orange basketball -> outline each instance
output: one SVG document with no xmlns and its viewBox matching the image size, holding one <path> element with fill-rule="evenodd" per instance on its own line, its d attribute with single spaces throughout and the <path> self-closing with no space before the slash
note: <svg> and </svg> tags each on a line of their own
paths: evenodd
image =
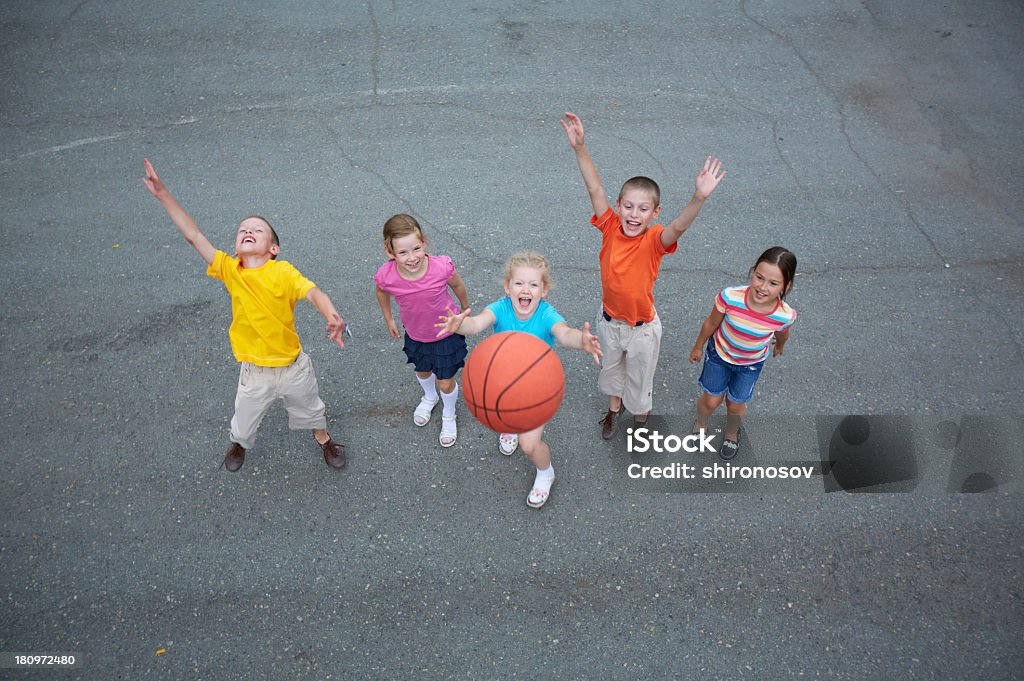
<svg viewBox="0 0 1024 681">
<path fill-rule="evenodd" d="M 489 337 L 477 345 L 468 356 L 463 370 L 462 393 L 469 411 L 485 426 L 499 433 L 524 433 L 545 424 L 555 415 L 564 394 L 564 372 L 557 354 L 545 342 L 530 334 L 522 332 L 502 332 Z"/>
</svg>

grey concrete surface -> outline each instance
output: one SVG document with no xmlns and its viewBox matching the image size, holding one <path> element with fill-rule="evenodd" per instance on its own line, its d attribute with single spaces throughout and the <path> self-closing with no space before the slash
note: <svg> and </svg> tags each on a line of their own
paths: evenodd
<svg viewBox="0 0 1024 681">
<path fill-rule="evenodd" d="M 502 264 L 513 251 L 529 247 L 551 256 L 556 286 L 549 299 L 575 325 L 594 318 L 599 304 L 598 233 L 588 226 L 589 204 L 558 118 L 568 109 L 582 116 L 592 153 L 610 194 L 630 175 L 647 174 L 661 182 L 666 220 L 685 204 L 704 156 L 721 157 L 729 174 L 663 270 L 655 292 L 665 331 L 655 400 L 661 414 L 689 414 L 697 391 L 687 353 L 719 287 L 741 283 L 758 253 L 777 242 L 795 250 L 801 265 L 791 300 L 800 317 L 785 355 L 769 362 L 750 409 L 759 415 L 909 415 L 955 425 L 971 414 L 1019 419 L 1024 389 L 1021 146 L 1024 7 L 1011 1 L 561 2 L 132 2 L 13 2 L 0 4 L 0 284 L 0 464 L 0 652 L 73 652 L 82 663 L 69 671 L 0 669 L 0 678 L 196 679 L 1022 679 L 1022 513 L 1019 479 L 997 470 L 1000 486 L 990 494 L 908 493 L 648 493 L 616 483 L 623 442 L 601 443 L 595 429 L 605 406 L 589 358 L 561 349 L 568 376 L 566 401 L 547 432 L 559 478 L 550 503 L 538 513 L 523 504 L 533 475 L 521 454 L 506 460 L 460 404 L 460 442 L 448 451 L 436 445 L 437 425 L 418 430 L 409 423 L 418 388 L 382 321 L 372 292 L 383 220 L 402 210 L 419 216 L 436 253 L 451 254 L 477 308 L 499 297 Z M 241 472 L 220 470 L 237 371 L 228 343 L 229 300 L 142 185 L 142 157 L 148 158 L 215 244 L 227 249 L 240 218 L 259 211 L 279 228 L 286 258 L 330 294 L 356 334 L 343 351 L 327 343 L 314 308 L 300 304 L 297 325 L 318 371 L 333 433 L 348 445 L 349 465 L 340 474 L 326 469 L 308 433 L 289 432 L 282 408 L 271 411 Z M 948 449 L 924 443 L 929 476 L 945 476 Z"/>
</svg>

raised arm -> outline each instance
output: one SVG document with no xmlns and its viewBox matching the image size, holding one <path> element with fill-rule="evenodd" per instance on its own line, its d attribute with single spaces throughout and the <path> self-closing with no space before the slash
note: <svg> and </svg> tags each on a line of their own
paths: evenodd
<svg viewBox="0 0 1024 681">
<path fill-rule="evenodd" d="M 489 309 L 485 309 L 481 314 L 471 317 L 469 315 L 471 310 L 467 307 L 460 314 L 455 314 L 454 310 L 448 309 L 448 315 L 441 315 L 435 327 L 439 329 L 437 338 L 447 333 L 458 333 L 462 335 L 475 335 L 494 325 L 496 321 L 494 313 Z"/>
<path fill-rule="evenodd" d="M 560 120 L 561 125 L 565 129 L 569 142 L 575 153 L 578 165 L 584 181 L 595 215 L 600 216 L 610 207 L 606 193 L 601 183 L 599 175 L 586 147 L 584 140 L 584 131 L 582 123 L 578 116 L 569 112 L 565 112 L 565 120 Z"/>
<path fill-rule="evenodd" d="M 192 245 L 208 265 L 213 263 L 216 254 L 216 250 L 200 230 L 198 226 L 185 210 L 180 206 L 161 181 L 149 160 L 144 158 L 145 175 L 143 182 L 149 192 L 158 200 L 187 242 Z"/>
<path fill-rule="evenodd" d="M 344 343 L 343 339 L 346 323 L 337 311 L 329 297 L 317 287 L 313 287 L 306 295 L 306 299 L 316 307 L 327 323 L 328 338 L 338 344 L 339 348 L 344 348 Z"/>
<path fill-rule="evenodd" d="M 681 212 L 668 226 L 662 233 L 662 243 L 667 248 L 677 241 L 692 224 L 703 206 L 704 202 L 713 192 L 726 174 L 721 168 L 722 164 L 718 159 L 708 156 L 695 181 L 695 191 L 690 201 Z"/>
<path fill-rule="evenodd" d="M 573 328 L 564 322 L 558 322 L 551 329 L 553 335 L 560 344 L 566 347 L 580 349 L 592 356 L 599 366 L 603 355 L 598 338 L 590 333 L 589 322 L 585 322 L 582 330 Z"/>
</svg>

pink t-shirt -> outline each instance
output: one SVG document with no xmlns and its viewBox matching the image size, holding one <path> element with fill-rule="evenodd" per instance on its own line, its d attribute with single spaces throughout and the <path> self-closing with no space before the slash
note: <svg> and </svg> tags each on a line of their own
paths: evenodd
<svg viewBox="0 0 1024 681">
<path fill-rule="evenodd" d="M 433 342 L 452 334 L 444 335 L 438 338 L 435 326 L 440 316 L 448 314 L 447 309 L 461 312 L 459 305 L 450 294 L 448 284 L 456 270 L 450 257 L 428 255 L 427 270 L 419 280 L 411 281 L 400 276 L 394 259 L 387 261 L 376 272 L 374 279 L 379 288 L 393 296 L 399 307 L 399 316 L 409 337 L 420 342 Z"/>
</svg>

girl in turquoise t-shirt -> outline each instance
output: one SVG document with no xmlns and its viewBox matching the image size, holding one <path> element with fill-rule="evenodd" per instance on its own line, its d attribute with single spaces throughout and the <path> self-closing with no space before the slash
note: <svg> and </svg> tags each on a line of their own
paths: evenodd
<svg viewBox="0 0 1024 681">
<path fill-rule="evenodd" d="M 546 259 L 538 253 L 523 252 L 513 255 L 506 264 L 504 278 L 505 297 L 487 306 L 481 314 L 469 317 L 469 308 L 456 315 L 453 310 L 440 318 L 438 335 L 458 332 L 464 335 L 475 335 L 493 326 L 495 332 L 516 331 L 530 333 L 553 347 L 555 339 L 563 346 L 580 349 L 592 355 L 598 364 L 603 356 L 597 337 L 590 333 L 589 324 L 585 322 L 582 330 L 570 327 L 559 313 L 543 299 L 550 290 L 550 268 Z M 527 505 L 533 508 L 541 508 L 546 502 L 555 479 L 549 447 L 543 439 L 544 425 L 525 433 L 499 435 L 499 450 L 506 455 L 512 455 L 519 446 L 537 469 L 534 485 L 527 498 Z"/>
</svg>

